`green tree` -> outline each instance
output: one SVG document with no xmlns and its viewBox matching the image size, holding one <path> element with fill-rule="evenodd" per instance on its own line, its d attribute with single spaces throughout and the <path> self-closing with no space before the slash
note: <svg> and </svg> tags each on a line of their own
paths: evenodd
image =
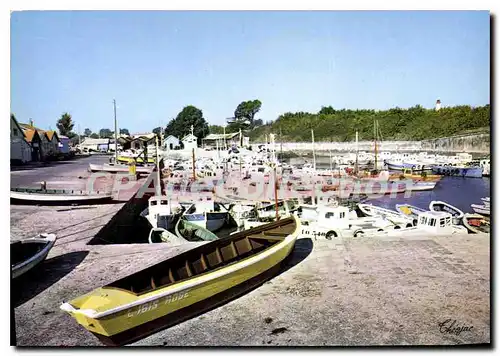
<svg viewBox="0 0 500 356">
<path fill-rule="evenodd" d="M 97 133 L 92 133 L 90 136 L 90 138 L 96 139 L 100 137 L 99 136 Z"/>
<path fill-rule="evenodd" d="M 89 137 L 92 133 L 92 132 L 89 128 L 85 128 L 84 132 L 84 136 Z"/>
<path fill-rule="evenodd" d="M 119 134 L 124 135 L 130 135 L 129 130 L 125 128 L 121 129 L 119 129 Z"/>
<path fill-rule="evenodd" d="M 209 131 L 209 127 L 208 124 L 204 118 L 202 111 L 194 106 L 190 105 L 183 108 L 181 112 L 177 116 L 177 117 L 169 122 L 166 128 L 165 132 L 165 136 L 172 135 L 181 139 L 185 136 L 191 133 L 191 125 L 193 128 L 193 134 L 197 137 L 199 142 L 201 142 L 201 139 L 207 135 Z"/>
<path fill-rule="evenodd" d="M 316 141 L 353 141 L 357 130 L 359 134 L 359 140 L 366 140 L 370 141 L 374 139 L 374 120 L 378 121 L 382 140 L 419 140 L 449 136 L 479 130 L 488 130 L 491 123 L 490 105 L 472 108 L 466 105 L 443 108 L 437 112 L 434 108 L 427 109 L 418 105 L 406 109 L 398 107 L 380 111 L 361 109 L 363 110 L 334 110 L 330 106 L 324 107 L 316 114 L 304 112 L 288 113 L 281 114 L 275 121 L 253 129 L 247 133 L 253 142 L 264 142 L 266 136 L 270 133 L 282 133 L 282 141 L 311 141 L 310 129 L 314 128 Z"/>
<path fill-rule="evenodd" d="M 335 114 L 335 111 L 333 107 L 332 106 L 328 106 L 326 107 L 322 107 L 318 113 L 318 114 L 329 115 Z"/>
<path fill-rule="evenodd" d="M 223 134 L 224 132 L 224 127 L 219 125 L 210 125 L 209 128 L 209 133 L 212 134 Z M 227 131 L 226 129 L 226 133 L 230 133 Z"/>
<path fill-rule="evenodd" d="M 102 138 L 111 138 L 113 137 L 113 133 L 110 129 L 104 128 L 99 130 L 99 137 Z"/>
<path fill-rule="evenodd" d="M 157 138 L 161 138 L 162 130 L 162 128 L 161 127 L 157 127 L 153 129 L 152 132 L 156 134 L 159 137 Z"/>
<path fill-rule="evenodd" d="M 60 119 L 58 120 L 56 125 L 59 131 L 60 136 L 61 135 L 68 136 L 69 134 L 72 130 L 74 126 L 71 115 L 67 113 L 63 113 Z"/>
<path fill-rule="evenodd" d="M 260 111 L 262 104 L 260 100 L 250 100 L 241 102 L 237 107 L 234 113 L 234 117 L 228 119 L 228 127 L 233 131 L 237 131 L 240 129 L 244 130 L 251 129 L 256 126 L 254 120 L 256 113 Z M 262 124 L 262 121 L 258 122 Z"/>
</svg>

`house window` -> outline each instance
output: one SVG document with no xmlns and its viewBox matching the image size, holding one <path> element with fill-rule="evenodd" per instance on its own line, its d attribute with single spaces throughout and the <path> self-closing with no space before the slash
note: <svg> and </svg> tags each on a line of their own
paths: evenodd
<svg viewBox="0 0 500 356">
<path fill-rule="evenodd" d="M 14 136 L 18 136 L 18 132 L 17 128 L 13 128 L 13 134 Z"/>
</svg>

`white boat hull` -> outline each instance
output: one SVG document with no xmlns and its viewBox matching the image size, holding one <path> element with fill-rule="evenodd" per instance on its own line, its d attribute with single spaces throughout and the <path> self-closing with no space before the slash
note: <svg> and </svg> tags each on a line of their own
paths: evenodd
<svg viewBox="0 0 500 356">
<path fill-rule="evenodd" d="M 129 166 L 127 165 L 119 165 L 105 164 L 101 165 L 93 164 L 89 164 L 89 171 L 94 172 L 101 172 L 116 173 L 129 172 Z M 146 167 L 136 167 L 136 173 L 141 173 L 148 174 L 152 172 L 152 168 Z"/>
<path fill-rule="evenodd" d="M 484 215 L 490 216 L 490 208 L 489 206 L 472 204 L 471 206 L 474 211 L 479 214 Z"/>
<path fill-rule="evenodd" d="M 462 221 L 464 214 L 461 210 L 451 205 L 441 201 L 432 201 L 429 205 L 429 210 L 431 211 L 435 211 L 442 212 L 442 211 L 450 213 L 452 216 L 454 224 L 459 225 Z"/>
<path fill-rule="evenodd" d="M 34 192 L 24 191 L 26 192 L 14 191 L 10 190 L 10 198 L 16 200 L 28 201 L 51 202 L 63 202 L 67 203 L 72 202 L 79 202 L 93 200 L 106 200 L 114 198 L 112 192 L 104 193 L 93 194 L 89 194 L 84 191 L 72 191 L 72 194 L 64 194 L 50 193 Z"/>
</svg>

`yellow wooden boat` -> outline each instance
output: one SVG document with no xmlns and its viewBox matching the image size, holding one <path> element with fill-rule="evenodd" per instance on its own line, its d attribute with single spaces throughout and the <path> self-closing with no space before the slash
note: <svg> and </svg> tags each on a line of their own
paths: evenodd
<svg viewBox="0 0 500 356">
<path fill-rule="evenodd" d="M 61 305 L 61 309 L 72 315 L 78 323 L 91 332 L 106 345 L 117 346 L 126 344 L 137 340 L 199 314 L 241 294 L 275 275 L 279 270 L 282 261 L 291 253 L 300 230 L 300 222 L 293 216 L 281 220 L 240 232 L 223 239 L 216 240 L 190 250 L 72 300 Z"/>
<path fill-rule="evenodd" d="M 137 163 L 144 163 L 144 158 L 140 156 L 136 158 L 124 156 L 118 156 L 118 161 L 122 163 L 130 163 L 135 161 Z M 148 163 L 155 163 L 155 159 L 152 157 L 148 157 L 147 162 Z"/>
</svg>

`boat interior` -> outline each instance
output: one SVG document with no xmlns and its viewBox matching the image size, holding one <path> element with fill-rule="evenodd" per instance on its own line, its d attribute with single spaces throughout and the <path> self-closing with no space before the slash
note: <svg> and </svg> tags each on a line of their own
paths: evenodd
<svg viewBox="0 0 500 356">
<path fill-rule="evenodd" d="M 10 251 L 11 265 L 14 266 L 24 261 L 25 261 L 34 256 L 42 250 L 48 244 L 43 242 L 34 243 L 36 242 L 24 243 L 20 241 L 18 241 L 10 244 Z"/>
<path fill-rule="evenodd" d="M 141 295 L 168 286 L 226 267 L 258 254 L 283 240 L 295 231 L 296 227 L 295 218 L 289 217 L 269 224 L 258 226 L 212 242 L 190 250 L 105 286 L 104 288 L 118 288 L 137 295 Z"/>
</svg>

